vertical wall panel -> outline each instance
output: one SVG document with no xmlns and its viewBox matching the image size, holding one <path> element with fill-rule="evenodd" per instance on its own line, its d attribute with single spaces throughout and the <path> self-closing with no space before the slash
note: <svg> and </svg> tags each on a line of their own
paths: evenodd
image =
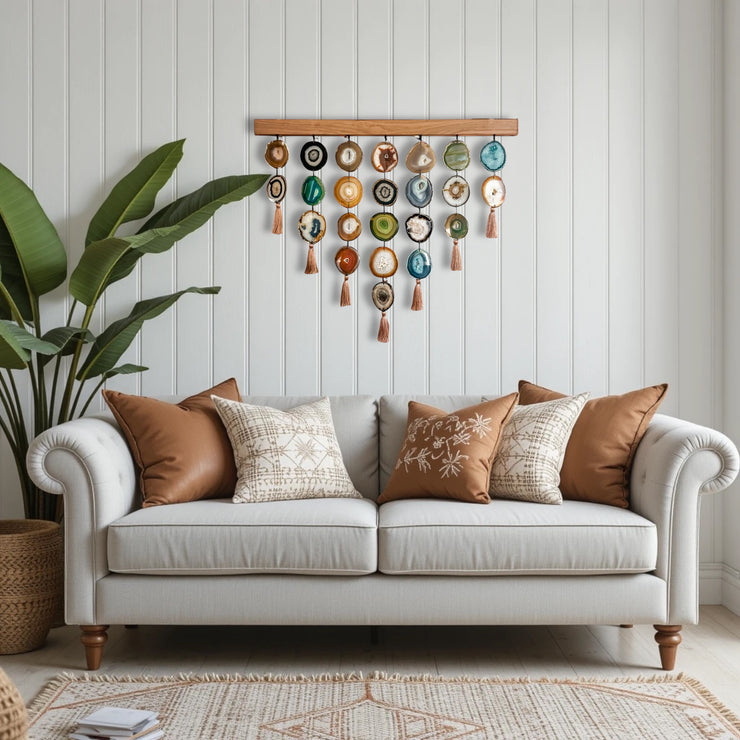
<svg viewBox="0 0 740 740">
<path fill-rule="evenodd" d="M 393 0 L 358 0 L 357 13 L 357 25 L 360 30 L 357 41 L 357 114 L 359 118 L 393 117 L 393 43 L 394 31 Z M 357 359 L 357 392 L 362 394 L 380 395 L 393 391 L 393 380 L 391 370 L 393 355 L 393 343 L 386 345 L 376 341 L 380 315 L 370 299 L 371 289 L 376 280 L 366 267 L 375 241 L 369 233 L 368 221 L 377 206 L 369 193 L 360 203 L 357 211 L 363 223 L 364 232 L 355 243 L 360 251 L 361 264 L 350 282 L 353 303 L 356 307 Z M 364 156 L 358 176 L 367 189 L 380 177 L 370 164 L 370 155 L 378 139 L 370 138 L 362 141 Z M 388 173 L 391 179 L 396 176 L 396 169 Z"/>
<path fill-rule="evenodd" d="M 248 302 L 248 329 L 249 333 L 248 386 L 242 393 L 261 394 L 280 394 L 284 389 L 284 269 L 295 269 L 293 260 L 285 260 L 285 245 L 290 229 L 290 221 L 286 220 L 286 237 L 278 243 L 270 232 L 272 219 L 272 207 L 264 196 L 255 195 L 248 203 L 249 234 L 248 287 L 245 298 Z M 285 40 L 281 31 L 285 24 L 284 8 L 281 2 L 264 3 L 257 0 L 249 0 L 249 126 L 255 118 L 271 118 L 284 116 L 284 103 L 283 99 Z M 266 172 L 264 157 L 265 142 L 251 135 L 249 150 L 249 167 L 252 172 Z M 309 43 L 309 39 L 296 39 L 297 44 Z"/>
<path fill-rule="evenodd" d="M 573 265 L 573 392 L 588 390 L 595 396 L 608 393 L 607 343 L 608 337 L 608 177 L 608 57 L 609 51 L 607 6 L 587 0 L 575 0 L 573 10 L 573 179 L 572 183 Z"/>
<path fill-rule="evenodd" d="M 469 392 L 491 387 L 504 394 L 515 390 L 519 379 L 534 380 L 536 376 L 537 246 L 537 205 L 536 192 L 537 142 L 537 46 L 536 0 L 503 0 L 500 35 L 502 60 L 500 73 L 502 106 L 501 115 L 519 118 L 519 136 L 504 141 L 508 163 L 502 172 L 508 195 L 504 205 L 499 209 L 501 237 L 497 242 L 477 237 L 475 256 L 470 249 L 468 261 L 474 260 L 466 274 L 467 290 L 468 359 L 466 365 Z M 479 274 L 485 275 L 487 284 L 500 291 L 500 342 L 496 342 L 497 331 L 495 323 L 479 332 L 489 341 L 477 342 L 474 333 L 479 314 L 490 310 L 484 303 L 474 312 L 474 301 L 488 301 L 493 307 L 495 298 L 480 286 Z M 482 95 L 495 95 L 495 91 L 487 92 L 486 67 L 472 62 L 465 73 L 469 83 L 466 94 L 468 114 L 473 114 L 472 102 Z M 476 198 L 471 209 L 471 222 L 478 233 L 483 229 L 488 209 Z M 485 36 L 486 28 L 476 22 L 477 12 L 469 15 L 468 28 Z M 484 175 L 478 171 L 471 184 L 476 197 Z M 497 262 L 492 262 L 498 250 L 501 255 L 498 288 L 495 279 Z M 496 79 L 496 59 L 491 59 L 491 79 Z M 495 36 L 495 25 L 490 32 Z"/>
<path fill-rule="evenodd" d="M 334 244 L 331 220 L 327 218 L 327 236 L 314 248 L 319 259 L 320 275 L 304 275 L 307 245 L 297 233 L 296 225 L 299 217 L 307 208 L 301 197 L 301 186 L 305 177 L 310 174 L 300 163 L 300 149 L 306 139 L 294 137 L 287 140 L 290 156 L 286 174 L 288 185 L 288 195 L 283 203 L 284 233 L 282 237 L 269 234 L 265 237 L 275 250 L 284 242 L 285 252 L 285 393 L 290 394 L 318 394 L 320 387 L 320 320 L 319 307 L 323 274 L 328 268 L 321 264 L 321 257 Z M 302 43 L 285 45 L 285 114 L 289 118 L 316 117 L 320 115 L 320 43 L 312 40 L 321 38 L 320 23 L 322 12 L 320 0 L 287 0 L 285 10 L 286 38 L 304 38 Z M 324 211 L 333 198 L 329 189 L 320 208 Z M 324 175 L 325 188 L 331 186 L 325 174 L 320 172 L 319 176 Z M 266 166 L 263 159 L 258 165 L 262 170 Z"/>
<path fill-rule="evenodd" d="M 643 39 L 642 0 L 625 0 L 609 4 L 609 174 L 609 390 L 613 393 L 621 393 L 641 386 L 644 379 L 643 365 L 644 349 L 643 322 L 644 310 L 644 232 L 643 227 L 644 197 L 643 86 L 642 55 Z"/>
<path fill-rule="evenodd" d="M 337 234 L 337 219 L 344 211 L 333 197 L 333 185 L 340 174 L 335 163 L 335 149 L 342 140 L 334 137 L 325 137 L 324 141 L 329 153 L 326 182 L 329 189 L 322 205 L 327 224 L 327 233 L 318 250 L 320 273 L 318 278 L 321 336 L 321 392 L 330 387 L 335 393 L 350 394 L 355 391 L 355 318 L 357 298 L 352 306 L 340 307 L 339 302 L 342 279 L 334 263 L 334 254 L 340 243 Z M 329 118 L 354 117 L 356 109 L 356 10 L 355 3 L 344 0 L 323 0 L 321 6 L 321 116 Z M 365 197 L 372 197 L 370 186 Z"/>
<path fill-rule="evenodd" d="M 571 320 L 572 260 L 572 132 L 571 128 L 572 98 L 571 80 L 572 30 L 572 8 L 569 0 L 537 4 L 537 188 L 536 192 L 537 224 L 537 380 L 547 386 L 564 390 L 571 388 L 572 332 Z"/>
<path fill-rule="evenodd" d="M 146 73 L 141 75 L 141 150 L 143 156 L 178 137 L 175 132 L 176 108 L 176 87 L 177 21 L 176 0 L 143 0 L 141 7 L 141 64 Z M 141 376 L 141 392 L 147 395 L 176 393 L 176 311 L 170 311 L 145 324 L 141 333 L 140 363 L 151 368 Z M 140 273 L 141 295 L 143 299 L 170 294 L 175 291 L 176 255 L 179 245 L 175 245 L 171 250 L 162 254 L 146 255 L 142 260 Z M 176 198 L 177 171 L 161 190 L 153 213 Z M 193 153 L 194 142 L 185 141 L 183 158 L 188 159 Z"/>
</svg>

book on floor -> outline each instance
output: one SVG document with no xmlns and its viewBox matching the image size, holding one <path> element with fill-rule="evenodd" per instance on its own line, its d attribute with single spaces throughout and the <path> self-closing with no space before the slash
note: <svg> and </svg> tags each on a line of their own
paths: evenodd
<svg viewBox="0 0 740 740">
<path fill-rule="evenodd" d="M 123 740 L 154 740 L 162 735 L 158 727 L 158 714 L 152 711 L 106 706 L 81 719 L 75 731 L 69 735 L 72 740 L 97 738 Z"/>
</svg>

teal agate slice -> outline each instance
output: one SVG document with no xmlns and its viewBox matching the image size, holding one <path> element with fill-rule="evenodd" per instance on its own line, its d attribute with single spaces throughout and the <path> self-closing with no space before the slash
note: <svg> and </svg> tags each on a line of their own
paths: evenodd
<svg viewBox="0 0 740 740">
<path fill-rule="evenodd" d="M 428 251 L 418 248 L 412 251 L 407 260 L 407 269 L 410 275 L 416 279 L 421 279 L 425 278 L 430 274 L 432 266 L 431 256 Z"/>
<path fill-rule="evenodd" d="M 318 205 L 324 197 L 325 193 L 325 188 L 319 176 L 311 175 L 304 180 L 302 187 L 302 196 L 305 203 L 310 206 Z"/>
<path fill-rule="evenodd" d="M 502 144 L 495 140 L 485 144 L 480 153 L 480 159 L 483 165 L 490 171 L 496 171 L 500 169 L 504 166 L 506 159 L 506 153 Z"/>
</svg>

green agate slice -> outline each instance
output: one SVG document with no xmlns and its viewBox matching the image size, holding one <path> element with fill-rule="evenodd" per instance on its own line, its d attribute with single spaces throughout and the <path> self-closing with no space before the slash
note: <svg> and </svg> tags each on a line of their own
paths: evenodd
<svg viewBox="0 0 740 740">
<path fill-rule="evenodd" d="M 305 203 L 310 206 L 314 206 L 321 202 L 325 194 L 325 188 L 319 176 L 311 175 L 304 180 L 302 187 L 302 197 Z"/>
</svg>

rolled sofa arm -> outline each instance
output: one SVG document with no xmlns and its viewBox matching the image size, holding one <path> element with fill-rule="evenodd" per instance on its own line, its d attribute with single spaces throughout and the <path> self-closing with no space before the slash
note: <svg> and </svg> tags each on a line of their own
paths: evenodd
<svg viewBox="0 0 740 740">
<path fill-rule="evenodd" d="M 656 574 L 667 582 L 667 624 L 692 624 L 698 622 L 698 554 L 700 493 L 717 493 L 728 487 L 737 476 L 740 462 L 736 446 L 723 434 L 712 429 L 663 415 L 655 415 L 636 451 L 631 476 L 631 508 L 656 524 L 658 531 L 658 549 Z"/>
<path fill-rule="evenodd" d="M 136 473 L 132 458 L 120 429 L 113 419 L 88 417 L 61 424 L 42 433 L 31 443 L 27 457 L 27 468 L 32 481 L 45 491 L 64 496 L 65 514 L 65 599 L 66 621 L 70 624 L 96 624 L 96 581 L 108 574 L 107 551 L 107 525 L 134 509 L 136 493 Z"/>
</svg>

